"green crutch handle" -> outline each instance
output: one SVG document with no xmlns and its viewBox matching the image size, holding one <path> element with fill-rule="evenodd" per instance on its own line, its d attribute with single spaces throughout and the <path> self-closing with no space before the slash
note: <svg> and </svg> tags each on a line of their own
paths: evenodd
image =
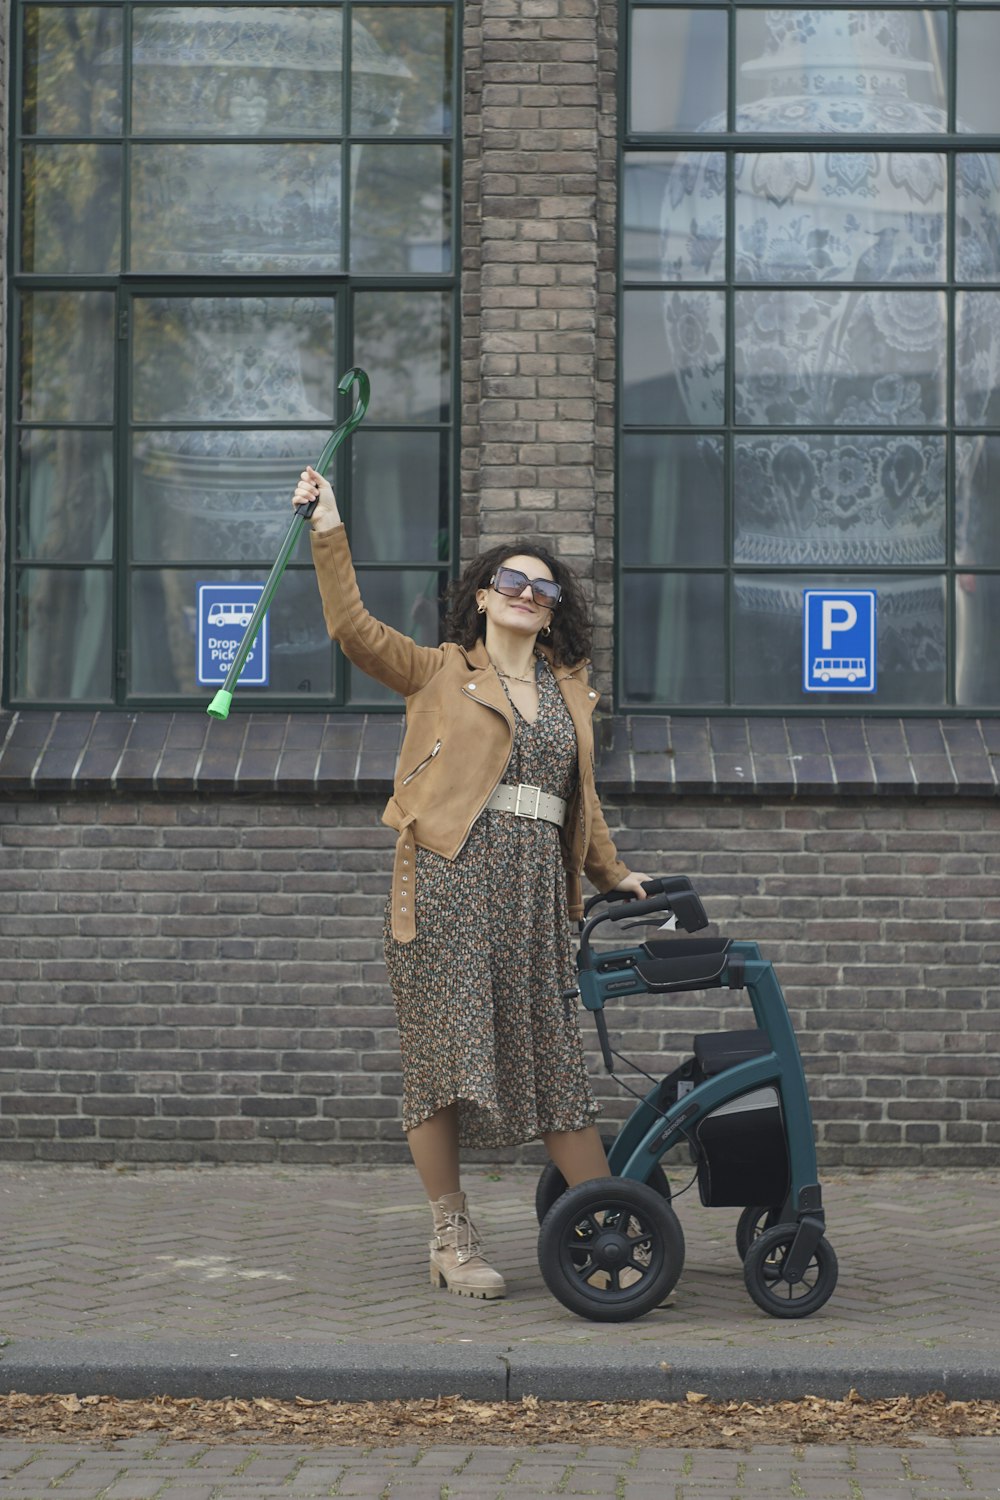
<svg viewBox="0 0 1000 1500">
<path fill-rule="evenodd" d="M 206 711 L 213 718 L 224 720 L 228 718 L 235 688 L 289 558 L 295 550 L 303 524 L 314 512 L 317 500 L 295 506 L 295 513 L 223 685 L 218 691 Z M 356 382 L 358 389 L 356 403 L 349 417 L 332 434 L 314 467 L 320 474 L 325 475 L 339 446 L 365 417 L 370 397 L 370 382 L 364 369 L 353 367 L 340 378 L 337 388 L 341 394 L 347 394 Z"/>
</svg>

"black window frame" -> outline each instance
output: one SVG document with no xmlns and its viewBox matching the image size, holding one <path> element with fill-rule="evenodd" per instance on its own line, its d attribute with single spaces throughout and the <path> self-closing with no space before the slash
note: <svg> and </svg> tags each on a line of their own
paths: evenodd
<svg viewBox="0 0 1000 1500">
<path fill-rule="evenodd" d="M 421 273 L 379 274 L 349 270 L 350 195 L 345 193 L 341 213 L 341 269 L 337 272 L 217 274 L 204 272 L 168 274 L 128 271 L 130 154 L 134 142 L 170 145 L 174 136 L 136 135 L 130 130 L 131 16 L 135 11 L 159 8 L 163 0 L 16 0 L 12 8 L 9 112 L 6 410 L 8 441 L 5 461 L 7 542 L 3 666 L 3 706 L 16 710 L 196 710 L 211 700 L 212 686 L 185 693 L 149 693 L 130 689 L 131 586 L 135 574 L 171 564 L 135 560 L 131 554 L 131 436 L 145 425 L 133 419 L 129 397 L 134 306 L 140 297 L 314 297 L 335 300 L 335 380 L 354 364 L 354 305 L 357 297 L 380 292 L 438 292 L 448 301 L 448 415 L 437 422 L 379 419 L 379 390 L 376 382 L 362 430 L 365 436 L 397 432 L 442 433 L 447 467 L 447 558 L 357 559 L 359 574 L 436 572 L 440 593 L 457 568 L 459 543 L 460 333 L 461 224 L 462 8 L 457 0 L 308 0 L 309 5 L 342 13 L 342 128 L 323 137 L 340 156 L 345 182 L 355 146 L 393 144 L 442 146 L 449 183 L 450 270 Z M 121 241 L 118 272 L 81 274 L 25 272 L 20 265 L 23 147 L 39 142 L 107 144 L 122 151 Z M 103 136 L 24 134 L 22 123 L 25 14 L 33 6 L 54 11 L 106 7 L 123 13 L 123 116 L 120 133 Z M 113 445 L 113 546 L 110 560 L 19 558 L 18 553 L 18 455 L 22 431 L 45 428 L 111 432 Z M 449 17 L 450 117 L 442 134 L 373 135 L 351 129 L 351 18 L 356 11 L 382 10 L 445 10 Z M 113 294 L 115 326 L 111 421 L 22 420 L 19 409 L 21 307 L 26 294 L 70 290 Z M 111 577 L 111 693 L 106 697 L 27 696 L 16 692 L 18 580 L 22 572 L 38 567 L 78 574 L 85 568 L 97 568 Z M 397 709 L 332 647 L 332 693 L 241 689 L 233 708 L 261 712 L 377 712 Z M 352 438 L 340 446 L 330 473 L 348 529 L 352 511 Z M 263 580 L 274 557 L 270 554 L 251 564 L 220 558 L 174 564 L 198 580 L 208 566 L 223 574 L 242 567 Z M 224 421 L 185 424 L 185 429 L 304 430 L 315 425 L 303 420 L 242 426 Z M 313 572 L 306 542 L 287 571 Z M 352 397 L 339 397 L 331 429 L 350 413 Z M 226 145 L 276 139 L 226 134 Z M 253 8 L 288 9 L 277 0 L 252 0 Z M 297 467 L 290 465 L 288 493 L 297 479 Z M 202 142 L 202 136 L 184 137 L 183 144 Z"/>
<path fill-rule="evenodd" d="M 616 504 L 615 563 L 616 702 L 622 712 L 710 717 L 884 717 L 978 718 L 1000 713 L 999 703 L 956 704 L 956 580 L 960 573 L 1000 577 L 1000 564 L 959 564 L 955 559 L 955 449 L 957 437 L 985 435 L 1000 440 L 1000 423 L 960 426 L 955 420 L 955 301 L 964 292 L 990 292 L 1000 296 L 1000 280 L 969 282 L 956 279 L 956 156 L 1000 153 L 1000 134 L 955 132 L 958 59 L 957 32 L 961 14 L 1000 14 L 996 0 L 889 0 L 867 5 L 840 0 L 809 6 L 746 0 L 619 0 L 619 99 L 617 171 L 617 371 L 615 441 Z M 829 151 L 835 141 L 837 151 L 932 153 L 946 157 L 945 217 L 946 265 L 942 281 L 897 283 L 902 290 L 942 292 L 946 302 L 947 358 L 944 423 L 912 430 L 944 436 L 946 452 L 945 553 L 941 564 L 899 566 L 898 573 L 945 580 L 944 627 L 946 655 L 944 701 L 937 703 L 880 702 L 878 693 L 825 695 L 801 693 L 801 701 L 740 702 L 735 694 L 735 639 L 734 580 L 738 576 L 786 574 L 790 584 L 816 588 L 815 577 L 851 580 L 850 587 L 866 587 L 862 574 L 881 579 L 894 570 L 884 565 L 861 567 L 758 564 L 735 561 L 735 446 L 740 437 L 767 435 L 860 437 L 885 435 L 885 428 L 840 425 L 795 427 L 737 424 L 734 410 L 735 358 L 734 304 L 738 291 L 782 292 L 821 285 L 832 291 L 866 288 L 866 283 L 738 280 L 734 266 L 735 208 L 734 159 L 737 155 Z M 938 134 L 908 132 L 878 134 L 761 132 L 735 129 L 738 79 L 737 28 L 739 13 L 780 10 L 936 12 L 947 20 L 947 129 Z M 720 425 L 628 423 L 624 421 L 624 300 L 630 291 L 668 292 L 679 289 L 723 293 L 725 300 L 724 416 Z M 636 432 L 718 437 L 723 445 L 723 554 L 720 562 L 701 564 L 626 564 L 623 559 L 624 438 Z M 725 157 L 725 267 L 723 277 L 709 280 L 625 280 L 625 161 L 646 154 L 717 152 Z M 641 644 L 628 634 L 623 600 L 634 576 L 676 574 L 724 577 L 725 701 L 684 702 L 630 697 L 626 690 L 626 660 Z M 632 21 L 637 12 L 653 10 L 714 12 L 726 15 L 726 131 L 637 132 L 630 128 Z"/>
</svg>

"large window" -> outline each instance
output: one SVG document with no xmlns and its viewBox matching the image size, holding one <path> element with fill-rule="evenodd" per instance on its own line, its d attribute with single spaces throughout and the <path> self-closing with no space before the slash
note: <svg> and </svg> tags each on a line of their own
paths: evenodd
<svg viewBox="0 0 1000 1500">
<path fill-rule="evenodd" d="M 12 338 L 14 353 L 9 436 L 10 554 L 7 696 L 13 704 L 175 704 L 206 699 L 195 678 L 198 583 L 264 581 L 289 521 L 288 496 L 303 464 L 314 459 L 350 407 L 335 391 L 339 373 L 360 364 L 372 379 L 370 415 L 339 454 L 336 475 L 366 596 L 377 613 L 427 643 L 438 640 L 437 600 L 449 565 L 453 486 L 455 11 L 452 3 L 167 6 L 124 0 L 100 5 L 24 4 L 17 15 Z M 271 607 L 270 684 L 249 691 L 255 704 L 370 703 L 383 694 L 329 648 L 305 538 Z"/>
<path fill-rule="evenodd" d="M 621 321 L 619 473 L 621 700 L 628 705 L 680 708 L 1000 709 L 1000 231 L 1000 8 L 961 0 L 941 6 L 802 9 L 633 3 L 626 6 L 627 97 L 621 182 Z M 808 587 L 876 590 L 879 688 L 875 698 L 803 692 L 802 599 Z"/>
</svg>

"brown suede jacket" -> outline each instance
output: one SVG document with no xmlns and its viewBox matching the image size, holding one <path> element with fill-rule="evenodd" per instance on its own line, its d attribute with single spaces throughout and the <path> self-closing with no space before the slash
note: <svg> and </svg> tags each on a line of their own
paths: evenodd
<svg viewBox="0 0 1000 1500">
<path fill-rule="evenodd" d="M 382 820 L 399 833 L 393 875 L 392 930 L 397 940 L 408 941 L 415 935 L 413 893 L 415 862 L 414 843 L 453 860 L 464 846 L 473 825 L 506 772 L 513 750 L 514 722 L 509 703 L 481 641 L 470 652 L 453 643 L 427 648 L 371 617 L 361 599 L 343 525 L 312 536 L 312 550 L 328 632 L 355 665 L 405 698 L 407 724 L 391 797 Z M 576 730 L 579 774 L 561 840 L 571 917 L 582 914 L 580 878 L 582 872 L 602 891 L 613 890 L 628 873 L 612 842 L 595 788 L 592 717 L 599 695 L 589 687 L 585 661 L 571 667 L 556 666 L 546 653 Z"/>
</svg>

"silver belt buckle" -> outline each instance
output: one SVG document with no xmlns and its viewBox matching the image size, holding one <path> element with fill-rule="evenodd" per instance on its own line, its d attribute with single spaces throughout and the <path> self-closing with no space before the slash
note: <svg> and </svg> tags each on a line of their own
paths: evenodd
<svg viewBox="0 0 1000 1500">
<path fill-rule="evenodd" d="M 540 787 L 532 786 L 525 784 L 518 784 L 516 792 L 515 809 L 515 815 L 537 820 L 541 791 Z M 530 811 L 522 808 L 521 803 L 523 793 L 534 793 L 534 804 Z"/>
</svg>

